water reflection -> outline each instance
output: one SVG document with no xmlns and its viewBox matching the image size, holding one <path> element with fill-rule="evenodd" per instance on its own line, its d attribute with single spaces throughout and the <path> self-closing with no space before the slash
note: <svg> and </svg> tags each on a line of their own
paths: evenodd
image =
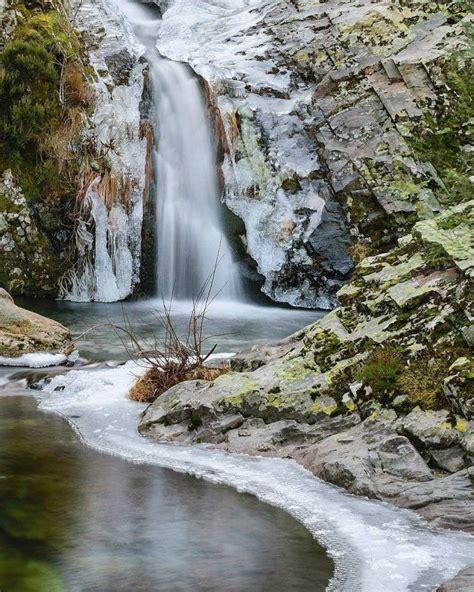
<svg viewBox="0 0 474 592">
<path fill-rule="evenodd" d="M 32 398 L 21 396 L 0 397 L 0 589 L 9 592 L 38 592 L 75 591 L 108 592 L 155 591 L 165 592 L 216 591 L 223 592 L 324 590 L 332 572 L 332 563 L 306 530 L 283 512 L 258 502 L 255 498 L 156 467 L 130 464 L 120 459 L 100 454 L 82 445 L 76 435 L 60 417 L 39 413 Z"/>
</svg>

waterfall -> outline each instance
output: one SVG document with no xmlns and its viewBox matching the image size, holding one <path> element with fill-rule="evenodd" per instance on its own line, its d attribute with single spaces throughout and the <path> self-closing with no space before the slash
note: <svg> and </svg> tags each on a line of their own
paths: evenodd
<svg viewBox="0 0 474 592">
<path fill-rule="evenodd" d="M 122 0 L 118 0 L 122 10 L 133 26 L 137 38 L 146 47 L 146 56 L 150 69 L 150 80 L 155 106 L 153 115 L 156 140 L 154 153 L 156 210 L 157 214 L 157 271 L 158 296 L 168 299 L 187 300 L 197 296 L 211 276 L 213 277 L 213 294 L 226 299 L 238 299 L 241 293 L 238 269 L 233 261 L 231 248 L 225 235 L 220 211 L 221 207 L 213 143 L 208 114 L 199 82 L 188 66 L 161 57 L 156 48 L 156 41 L 159 34 L 160 20 L 155 17 L 156 8 Z"/>
</svg>

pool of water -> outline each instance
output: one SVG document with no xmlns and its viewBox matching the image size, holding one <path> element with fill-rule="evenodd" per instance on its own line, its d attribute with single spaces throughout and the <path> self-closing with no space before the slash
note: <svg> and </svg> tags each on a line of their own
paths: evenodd
<svg viewBox="0 0 474 592">
<path fill-rule="evenodd" d="M 305 528 L 284 512 L 260 502 L 252 496 L 155 466 L 131 463 L 86 447 L 70 426 L 60 416 L 40 412 L 33 397 L 4 394 L 15 392 L 7 387 L 0 399 L 0 590 L 7 592 L 125 592 L 152 591 L 169 592 L 212 591 L 227 592 L 260 591 L 277 592 L 325 590 L 333 571 L 332 561 Z"/>
<path fill-rule="evenodd" d="M 17 298 L 18 305 L 57 320 L 69 328 L 75 338 L 94 326 L 101 325 L 80 338 L 77 344 L 82 356 L 92 361 L 118 360 L 122 361 L 129 358 L 127 351 L 130 347 L 130 342 L 126 335 L 112 328 L 102 325 L 108 323 L 129 328 L 150 346 L 156 337 L 159 341 L 164 332 L 159 318 L 164 308 L 159 300 L 149 300 L 121 303 L 76 303 L 61 301 L 51 301 Z M 258 343 L 266 343 L 279 340 L 314 322 L 323 315 L 324 311 L 304 310 L 217 301 L 209 306 L 204 327 L 206 345 L 209 349 L 217 344 L 216 351 L 222 353 L 239 351 Z M 191 307 L 189 303 L 175 303 L 171 307 L 173 321 L 180 334 L 185 332 L 189 321 Z"/>
</svg>

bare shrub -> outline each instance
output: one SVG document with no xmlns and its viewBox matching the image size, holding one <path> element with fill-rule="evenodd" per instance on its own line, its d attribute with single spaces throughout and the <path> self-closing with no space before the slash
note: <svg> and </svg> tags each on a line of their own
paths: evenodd
<svg viewBox="0 0 474 592">
<path fill-rule="evenodd" d="M 98 328 L 107 326 L 116 330 L 128 354 L 137 364 L 146 368 L 144 375 L 140 376 L 128 395 L 135 401 L 151 402 L 170 388 L 181 382 L 188 380 L 214 380 L 220 375 L 228 372 L 228 368 L 208 366 L 209 359 L 216 349 L 217 343 L 208 349 L 208 341 L 218 336 L 205 336 L 204 327 L 209 308 L 215 298 L 219 295 L 220 290 L 213 296 L 214 281 L 220 254 L 220 248 L 212 271 L 197 295 L 193 300 L 191 309 L 184 333 L 180 334 L 175 325 L 172 314 L 172 304 L 167 305 L 163 299 L 163 311 L 155 310 L 156 327 L 149 338 L 139 336 L 123 309 L 124 327 L 111 323 L 102 323 L 86 330 L 75 342 L 89 332 Z"/>
<path fill-rule="evenodd" d="M 198 379 L 205 380 L 213 380 L 229 370 L 225 368 L 210 367 L 206 364 L 218 345 L 216 344 L 206 351 L 207 342 L 214 336 L 205 336 L 204 327 L 209 307 L 216 296 L 212 296 L 216 270 L 219 263 L 219 249 L 214 268 L 197 295 L 192 302 L 192 308 L 184 335 L 179 335 L 173 321 L 171 304 L 167 305 L 163 299 L 163 312 L 157 311 L 155 315 L 158 324 L 162 330 L 163 334 L 161 338 L 155 333 L 152 337 L 152 343 L 148 340 L 139 338 L 134 331 L 129 319 L 124 315 L 126 325 L 124 330 L 130 339 L 131 346 L 130 355 L 137 363 L 145 365 L 147 369 L 143 377 L 139 379 L 130 392 L 130 399 L 142 401 L 153 401 L 171 387 L 186 380 Z"/>
</svg>

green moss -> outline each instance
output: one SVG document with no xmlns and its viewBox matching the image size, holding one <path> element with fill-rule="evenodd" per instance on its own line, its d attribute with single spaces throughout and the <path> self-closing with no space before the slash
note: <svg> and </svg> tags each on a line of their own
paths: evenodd
<svg viewBox="0 0 474 592">
<path fill-rule="evenodd" d="M 446 84 L 438 96 L 437 102 L 426 111 L 423 122 L 419 129 L 409 138 L 409 142 L 415 153 L 421 160 L 432 163 L 446 187 L 437 189 L 439 199 L 449 203 L 460 203 L 469 199 L 472 195 L 472 185 L 469 180 L 473 173 L 472 156 L 462 148 L 472 143 L 473 125 L 473 104 L 472 81 L 474 74 L 472 56 L 466 51 L 452 56 L 441 65 Z M 473 39 L 472 31 L 467 31 L 471 47 Z"/>
<path fill-rule="evenodd" d="M 442 406 L 442 386 L 449 363 L 445 359 L 436 359 L 431 356 L 418 359 L 410 365 L 404 368 L 398 380 L 398 385 L 402 394 L 407 395 L 409 403 L 414 407 L 418 406 L 425 410 L 436 409 Z"/>
<path fill-rule="evenodd" d="M 314 350 L 314 362 L 321 372 L 326 372 L 333 366 L 334 362 L 328 358 L 339 350 L 341 347 L 341 341 L 334 332 L 329 329 L 325 330 L 321 330 L 316 336 L 316 342 Z"/>
<path fill-rule="evenodd" d="M 403 367 L 403 364 L 400 352 L 396 348 L 386 347 L 374 351 L 369 357 L 366 363 L 358 374 L 358 379 L 371 387 L 375 395 L 379 395 L 396 390 L 395 389 Z"/>
<path fill-rule="evenodd" d="M 18 25 L 13 35 L 0 51 L 0 172 L 10 169 L 27 202 L 20 208 L 4 196 L 0 196 L 0 211 L 11 213 L 23 211 L 30 215 L 35 234 L 23 235 L 12 221 L 7 230 L 18 248 L 15 259 L 5 253 L 0 274 L 0 283 L 17 293 L 55 294 L 59 277 L 65 272 L 66 260 L 59 254 L 73 229 L 73 223 L 70 215 L 85 168 L 84 161 L 91 149 L 83 134 L 83 123 L 93 106 L 93 97 L 88 78 L 86 61 L 81 49 L 82 45 L 70 22 L 60 12 L 51 9 L 51 4 L 40 2 L 33 6 L 17 5 Z M 20 279 L 11 272 L 18 267 L 24 272 Z"/>
</svg>

